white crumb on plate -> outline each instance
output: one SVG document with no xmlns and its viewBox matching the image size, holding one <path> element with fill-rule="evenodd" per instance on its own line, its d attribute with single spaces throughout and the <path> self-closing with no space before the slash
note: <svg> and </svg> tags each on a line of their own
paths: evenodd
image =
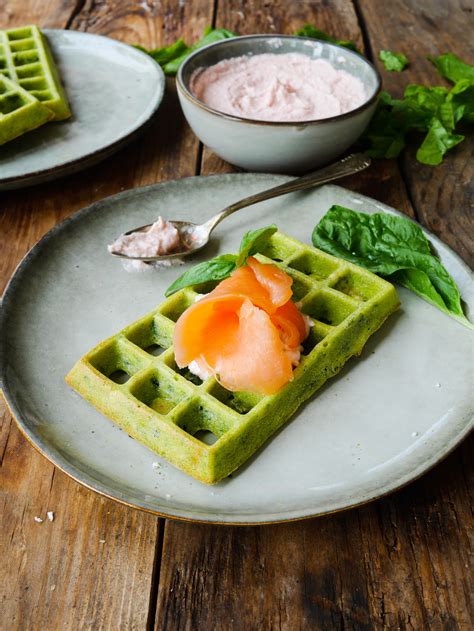
<svg viewBox="0 0 474 631">
<path fill-rule="evenodd" d="M 183 259 L 179 258 L 175 258 L 161 261 L 149 262 L 137 260 L 132 260 L 122 259 L 122 265 L 125 271 L 132 273 L 142 273 L 156 271 L 160 269 L 183 265 L 184 263 Z"/>
<path fill-rule="evenodd" d="M 158 469 L 161 468 L 161 464 L 158 462 L 154 462 L 153 461 L 152 466 L 154 469 Z"/>
<path fill-rule="evenodd" d="M 47 517 L 50 522 L 53 522 L 54 518 L 54 512 L 52 511 L 48 511 L 47 513 Z"/>
<path fill-rule="evenodd" d="M 440 388 L 441 387 L 441 383 L 438 382 L 434 385 L 436 385 L 436 388 Z"/>
<path fill-rule="evenodd" d="M 35 522 L 38 523 L 43 523 L 43 519 L 41 517 L 35 516 L 34 519 Z"/>
<path fill-rule="evenodd" d="M 416 431 L 411 434 L 413 438 L 414 437 L 417 437 L 419 434 L 420 433 Z"/>
<path fill-rule="evenodd" d="M 165 494 L 166 499 L 170 499 L 171 497 L 172 496 L 168 493 Z"/>
</svg>

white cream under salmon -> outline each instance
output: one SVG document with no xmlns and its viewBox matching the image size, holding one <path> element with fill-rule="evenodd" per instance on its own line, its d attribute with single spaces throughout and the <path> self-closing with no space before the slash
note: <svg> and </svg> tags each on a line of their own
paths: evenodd
<svg viewBox="0 0 474 631">
<path fill-rule="evenodd" d="M 251 256 L 247 265 L 236 270 L 229 278 L 224 280 L 211 292 L 188 308 L 177 321 L 174 332 L 175 361 L 179 367 L 192 367 L 197 374 L 215 376 L 224 387 L 233 391 L 243 390 L 268 395 L 278 391 L 293 378 L 293 368 L 300 362 L 301 346 L 309 331 L 308 321 L 292 301 L 291 277 L 272 264 L 263 264 Z"/>
</svg>

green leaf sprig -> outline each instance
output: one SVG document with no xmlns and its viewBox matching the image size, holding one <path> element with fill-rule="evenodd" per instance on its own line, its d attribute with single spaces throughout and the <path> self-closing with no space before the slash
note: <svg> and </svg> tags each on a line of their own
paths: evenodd
<svg viewBox="0 0 474 631">
<path fill-rule="evenodd" d="M 220 40 L 238 36 L 237 34 L 227 29 L 215 29 L 209 26 L 204 29 L 203 36 L 196 42 L 190 46 L 185 43 L 183 39 L 178 40 L 169 46 L 153 49 L 148 49 L 139 45 L 135 45 L 135 47 L 151 56 L 162 68 L 165 74 L 169 76 L 175 76 L 182 62 L 193 52 L 197 49 Z M 347 40 L 339 40 L 309 24 L 305 24 L 304 26 L 294 33 L 294 35 L 320 40 L 336 44 L 362 54 L 354 42 Z"/>
<path fill-rule="evenodd" d="M 236 34 L 226 29 L 215 29 L 209 26 L 204 29 L 203 36 L 196 42 L 189 47 L 182 38 L 167 47 L 163 47 L 154 49 L 147 49 L 139 45 L 135 45 L 135 47 L 151 56 L 162 68 L 165 74 L 169 76 L 175 76 L 182 62 L 193 52 L 199 48 L 218 41 L 236 36 Z"/>
<path fill-rule="evenodd" d="M 381 50 L 379 54 L 379 58 L 384 64 L 385 70 L 393 72 L 400 72 L 407 66 L 409 62 L 407 57 L 402 53 L 395 53 L 391 51 Z"/>
<path fill-rule="evenodd" d="M 309 24 L 305 24 L 302 28 L 298 29 L 293 35 L 316 39 L 341 46 L 349 49 L 362 55 L 362 53 L 353 41 L 349 40 L 341 40 L 337 39 L 325 32 Z"/>
<path fill-rule="evenodd" d="M 201 263 L 188 270 L 168 287 L 165 293 L 167 297 L 173 294 L 179 290 L 189 286 L 196 285 L 211 281 L 220 281 L 230 276 L 234 270 L 246 264 L 248 258 L 263 249 L 264 246 L 268 240 L 277 230 L 277 226 L 273 224 L 256 230 L 246 232 L 243 237 L 240 246 L 238 255 L 224 254 L 207 261 Z"/>
<path fill-rule="evenodd" d="M 464 140 L 464 135 L 455 132 L 460 123 L 474 123 L 474 68 L 451 53 L 430 59 L 443 76 L 456 84 L 450 89 L 443 86 L 435 86 L 431 87 L 414 84 L 406 86 L 403 99 L 394 99 L 386 92 L 382 93 L 376 112 L 361 140 L 361 144 L 369 156 L 377 158 L 396 158 L 405 147 L 409 133 L 414 131 L 426 133 L 424 138 L 416 153 L 417 160 L 424 164 L 435 166 L 442 162 L 446 152 Z"/>
<path fill-rule="evenodd" d="M 437 256 L 433 254 L 428 240 L 419 226 L 411 220 L 385 213 L 377 213 L 370 215 L 339 206 L 334 204 L 314 229 L 311 240 L 315 246 L 337 257 L 345 259 L 387 279 L 405 286 L 436 307 L 470 328 L 474 328 L 464 315 L 459 290 L 456 284 Z"/>
</svg>

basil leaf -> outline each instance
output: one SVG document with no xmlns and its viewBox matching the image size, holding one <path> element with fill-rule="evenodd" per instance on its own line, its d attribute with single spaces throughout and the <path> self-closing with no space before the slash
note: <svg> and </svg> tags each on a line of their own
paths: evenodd
<svg viewBox="0 0 474 631">
<path fill-rule="evenodd" d="M 469 80 L 470 82 L 474 82 L 474 66 L 473 66 L 462 61 L 459 57 L 452 53 L 447 53 L 435 57 L 429 56 L 428 58 L 435 66 L 440 74 L 453 83 L 455 83 L 461 80 Z"/>
<path fill-rule="evenodd" d="M 446 152 L 464 140 L 464 136 L 460 135 L 454 134 L 447 130 L 439 120 L 434 118 L 431 124 L 428 133 L 416 154 L 417 160 L 421 163 L 429 165 L 437 165 L 441 163 Z"/>
<path fill-rule="evenodd" d="M 186 287 L 214 280 L 222 280 L 228 277 L 236 267 L 236 256 L 231 254 L 224 254 L 208 261 L 205 261 L 188 270 L 168 287 L 165 293 L 167 297 L 173 294 L 179 290 Z"/>
<path fill-rule="evenodd" d="M 449 93 L 446 100 L 451 103 L 457 112 L 457 120 L 464 120 L 468 122 L 474 122 L 474 83 L 466 79 L 462 79 L 455 84 Z"/>
<path fill-rule="evenodd" d="M 234 37 L 236 34 L 226 29 L 214 29 L 211 27 L 206 27 L 203 34 L 203 37 L 190 47 L 181 38 L 169 46 L 150 50 L 136 44 L 135 47 L 151 56 L 162 67 L 165 74 L 169 76 L 174 76 L 177 72 L 182 62 L 193 52 L 199 48 L 223 39 Z"/>
<path fill-rule="evenodd" d="M 162 67 L 171 61 L 182 55 L 190 49 L 185 43 L 183 39 L 179 39 L 169 46 L 149 50 L 139 45 L 134 45 L 134 47 L 146 53 L 150 56 Z"/>
<path fill-rule="evenodd" d="M 276 225 L 272 224 L 272 225 L 245 233 L 241 242 L 238 256 L 236 262 L 236 266 L 239 267 L 245 264 L 248 257 L 258 252 L 266 242 L 278 229 Z"/>
<path fill-rule="evenodd" d="M 430 244 L 420 227 L 411 220 L 384 213 L 369 215 L 339 206 L 332 206 L 313 231 L 312 240 L 314 245 L 327 252 L 361 266 L 394 282 L 398 282 L 416 293 L 421 297 L 467 326 L 474 327 L 464 316 L 458 287 L 440 261 L 431 251 Z"/>
<path fill-rule="evenodd" d="M 384 64 L 385 70 L 393 72 L 400 72 L 407 66 L 409 62 L 407 57 L 402 53 L 395 53 L 390 51 L 382 50 L 379 54 L 379 58 Z"/>
<path fill-rule="evenodd" d="M 305 24 L 305 25 L 294 33 L 294 35 L 299 36 L 316 39 L 341 46 L 349 49 L 362 55 L 362 53 L 353 41 L 345 40 L 339 40 L 309 24 Z"/>
<path fill-rule="evenodd" d="M 199 48 L 221 40 L 231 38 L 236 36 L 236 34 L 226 29 L 214 29 L 211 27 L 207 27 L 204 31 L 203 37 L 194 44 L 186 51 L 175 59 L 166 64 L 163 69 L 166 74 L 172 76 L 176 74 L 182 62 L 193 52 Z"/>
</svg>

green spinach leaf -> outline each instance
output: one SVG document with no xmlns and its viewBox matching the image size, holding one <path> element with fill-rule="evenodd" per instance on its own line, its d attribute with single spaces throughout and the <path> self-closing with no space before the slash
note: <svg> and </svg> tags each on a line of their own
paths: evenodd
<svg viewBox="0 0 474 631">
<path fill-rule="evenodd" d="M 236 256 L 231 254 L 224 254 L 208 261 L 204 261 L 188 270 L 168 287 L 165 293 L 167 297 L 173 294 L 182 288 L 215 280 L 222 280 L 228 277 L 236 267 Z"/>
<path fill-rule="evenodd" d="M 407 57 L 402 53 L 396 53 L 386 50 L 382 50 L 379 54 L 379 58 L 384 64 L 385 70 L 393 72 L 400 72 L 407 66 L 409 62 Z"/>
<path fill-rule="evenodd" d="M 236 36 L 236 34 L 226 29 L 214 29 L 211 27 L 206 27 L 202 38 L 189 47 L 182 38 L 169 46 L 150 50 L 138 45 L 135 47 L 150 55 L 162 67 L 165 74 L 169 76 L 175 76 L 182 62 L 193 52 L 199 48 L 218 41 Z"/>
<path fill-rule="evenodd" d="M 309 24 L 305 24 L 302 28 L 298 29 L 293 35 L 316 39 L 341 46 L 350 49 L 359 54 L 363 54 L 358 48 L 354 42 L 349 40 L 339 40 L 325 32 Z"/>
<path fill-rule="evenodd" d="M 430 244 L 420 227 L 409 219 L 384 213 L 369 215 L 336 205 L 331 207 L 313 231 L 312 239 L 315 246 L 338 257 L 348 260 L 392 281 L 404 285 L 432 304 L 469 327 L 474 328 L 464 315 L 461 304 L 460 292 L 456 284 L 438 258 L 432 253 Z"/>
<path fill-rule="evenodd" d="M 468 80 L 474 83 L 474 66 L 466 63 L 453 53 L 447 53 L 435 57 L 429 56 L 428 58 L 436 67 L 439 73 L 453 83 L 455 83 L 461 80 Z"/>
<path fill-rule="evenodd" d="M 188 270 L 180 277 L 166 290 L 165 295 L 169 296 L 181 289 L 189 286 L 199 284 L 210 281 L 219 281 L 224 279 L 231 275 L 234 270 L 246 264 L 248 258 L 262 249 L 266 242 L 277 230 L 277 226 L 273 224 L 272 225 L 251 231 L 246 232 L 242 239 L 238 255 L 229 254 L 225 254 L 199 264 Z"/>
<path fill-rule="evenodd" d="M 236 264 L 238 268 L 246 263 L 248 257 L 251 256 L 260 250 L 266 242 L 270 236 L 272 236 L 278 229 L 276 225 L 272 224 L 272 225 L 245 233 L 242 239 Z"/>
<path fill-rule="evenodd" d="M 434 118 L 430 125 L 428 133 L 422 144 L 417 151 L 416 156 L 417 160 L 421 163 L 435 166 L 442 162 L 444 154 L 450 149 L 460 143 L 464 139 L 464 135 L 454 134 L 443 125 L 440 120 Z"/>
</svg>

